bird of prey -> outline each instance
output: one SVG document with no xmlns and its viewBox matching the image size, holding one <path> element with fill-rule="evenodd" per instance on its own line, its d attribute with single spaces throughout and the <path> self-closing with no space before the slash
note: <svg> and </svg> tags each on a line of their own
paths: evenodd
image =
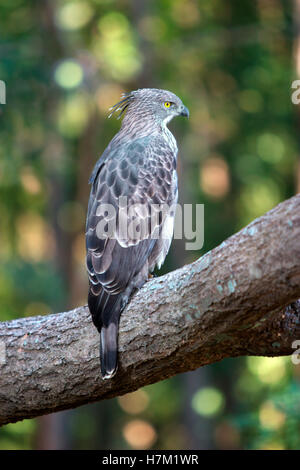
<svg viewBox="0 0 300 470">
<path fill-rule="evenodd" d="M 189 117 L 189 112 L 180 99 L 172 92 L 160 89 L 144 88 L 122 95 L 122 100 L 112 107 L 109 117 L 115 113 L 123 119 L 120 131 L 115 135 L 94 167 L 90 180 L 91 188 L 86 225 L 86 261 L 89 280 L 88 303 L 93 322 L 100 334 L 100 361 L 102 377 L 106 379 L 112 378 L 117 369 L 118 328 L 120 315 L 132 294 L 143 285 L 156 266 L 160 268 L 168 252 L 173 235 L 174 221 L 174 206 L 178 199 L 176 164 L 178 150 L 175 138 L 167 127 L 172 118 L 179 115 Z"/>
</svg>

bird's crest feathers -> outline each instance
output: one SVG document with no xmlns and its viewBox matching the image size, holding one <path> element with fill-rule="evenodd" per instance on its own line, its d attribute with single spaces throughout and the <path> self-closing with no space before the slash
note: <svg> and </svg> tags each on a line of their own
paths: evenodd
<svg viewBox="0 0 300 470">
<path fill-rule="evenodd" d="M 111 107 L 109 109 L 110 113 L 107 118 L 109 118 L 115 113 L 120 112 L 117 117 L 117 119 L 120 119 L 128 107 L 131 102 L 133 101 L 134 97 L 133 91 L 128 93 L 124 93 L 120 96 L 122 96 L 122 100 L 121 100 L 117 103 Z"/>
</svg>

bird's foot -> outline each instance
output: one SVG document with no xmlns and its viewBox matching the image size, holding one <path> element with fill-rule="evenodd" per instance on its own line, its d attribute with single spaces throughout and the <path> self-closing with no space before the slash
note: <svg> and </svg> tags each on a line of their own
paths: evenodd
<svg viewBox="0 0 300 470">
<path fill-rule="evenodd" d="M 158 275 L 154 273 L 149 273 L 148 276 L 148 280 L 158 277 Z"/>
</svg>

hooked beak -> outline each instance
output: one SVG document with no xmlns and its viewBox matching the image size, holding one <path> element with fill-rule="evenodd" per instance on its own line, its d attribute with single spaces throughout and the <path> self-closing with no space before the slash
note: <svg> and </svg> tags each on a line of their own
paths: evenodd
<svg viewBox="0 0 300 470">
<path fill-rule="evenodd" d="M 187 107 L 185 106 L 183 106 L 180 113 L 180 116 L 183 116 L 189 118 L 189 111 Z"/>
</svg>

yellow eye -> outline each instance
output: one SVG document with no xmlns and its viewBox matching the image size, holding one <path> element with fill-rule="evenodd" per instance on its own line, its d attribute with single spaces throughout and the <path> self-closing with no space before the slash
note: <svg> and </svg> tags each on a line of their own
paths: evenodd
<svg viewBox="0 0 300 470">
<path fill-rule="evenodd" d="M 167 101 L 164 103 L 164 105 L 167 109 L 168 108 L 171 106 L 171 102 Z"/>
</svg>

